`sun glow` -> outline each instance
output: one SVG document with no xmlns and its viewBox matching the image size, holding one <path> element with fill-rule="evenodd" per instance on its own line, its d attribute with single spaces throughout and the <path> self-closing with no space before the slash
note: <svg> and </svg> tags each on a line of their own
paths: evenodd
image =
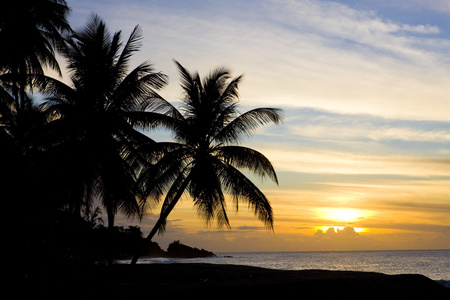
<svg viewBox="0 0 450 300">
<path fill-rule="evenodd" d="M 331 229 L 334 231 L 341 231 L 345 229 L 345 227 L 351 227 L 356 233 L 367 232 L 369 229 L 361 227 L 356 227 L 353 225 L 357 226 L 357 222 L 373 214 L 373 212 L 364 210 L 348 208 L 322 208 L 316 210 L 316 216 L 321 219 L 322 223 L 324 221 L 329 224 L 326 226 L 319 226 L 315 228 L 316 231 L 319 230 L 326 232 Z"/>
<path fill-rule="evenodd" d="M 332 208 L 328 209 L 319 209 L 317 213 L 320 218 L 336 221 L 344 222 L 349 223 L 362 219 L 370 214 L 370 212 L 362 210 L 354 209 L 350 209 L 344 208 L 346 209 L 336 208 Z"/>
</svg>

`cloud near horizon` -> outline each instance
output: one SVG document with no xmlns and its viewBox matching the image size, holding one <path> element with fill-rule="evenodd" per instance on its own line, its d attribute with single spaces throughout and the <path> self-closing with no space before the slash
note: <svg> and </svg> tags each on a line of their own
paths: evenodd
<svg viewBox="0 0 450 300">
<path fill-rule="evenodd" d="M 315 239 L 324 240 L 322 239 L 329 240 L 339 239 L 344 240 L 351 240 L 355 239 L 360 238 L 360 235 L 356 232 L 354 227 L 347 226 L 342 229 L 331 227 L 329 227 L 324 233 L 324 231 L 320 229 L 319 228 L 315 234 L 314 232 L 314 237 Z"/>
</svg>

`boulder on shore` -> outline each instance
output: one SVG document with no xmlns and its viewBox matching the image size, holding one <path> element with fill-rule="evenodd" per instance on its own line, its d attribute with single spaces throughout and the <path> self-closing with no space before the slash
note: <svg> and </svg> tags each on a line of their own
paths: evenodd
<svg viewBox="0 0 450 300">
<path fill-rule="evenodd" d="M 168 246 L 167 251 L 162 250 L 159 245 L 155 242 L 150 243 L 146 248 L 145 252 L 143 256 L 148 257 L 160 257 L 181 258 L 192 258 L 205 257 L 216 256 L 213 252 L 208 251 L 204 249 L 200 249 L 193 247 L 188 246 L 183 244 L 178 240 L 173 242 Z"/>
<path fill-rule="evenodd" d="M 194 248 L 180 243 L 180 241 L 175 241 L 169 245 L 167 251 L 167 257 L 182 258 L 187 258 L 206 257 L 215 256 L 215 254 L 209 251 L 202 249 Z"/>
</svg>

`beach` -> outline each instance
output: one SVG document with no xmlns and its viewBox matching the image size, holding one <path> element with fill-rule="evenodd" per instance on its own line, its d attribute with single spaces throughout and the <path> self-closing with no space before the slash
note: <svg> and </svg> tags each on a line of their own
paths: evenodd
<svg viewBox="0 0 450 300">
<path fill-rule="evenodd" d="M 183 263 L 179 264 L 115 265 L 100 265 L 71 268 L 60 266 L 52 268 L 44 272 L 29 273 L 24 282 L 24 289 L 19 290 L 26 294 L 36 296 L 65 296 L 89 298 L 99 297 L 104 298 L 109 297 L 116 298 L 133 296 L 150 297 L 182 297 L 192 296 L 197 298 L 236 297 L 240 299 L 247 297 L 281 297 L 298 298 L 333 299 L 337 298 L 358 299 L 450 299 L 450 289 L 445 287 L 422 275 L 414 274 L 390 275 L 368 272 L 313 270 L 277 270 L 237 265 L 203 264 Z"/>
</svg>

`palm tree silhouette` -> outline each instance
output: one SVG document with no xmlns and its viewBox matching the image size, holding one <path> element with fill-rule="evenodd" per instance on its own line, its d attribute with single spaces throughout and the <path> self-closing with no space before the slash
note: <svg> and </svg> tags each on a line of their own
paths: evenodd
<svg viewBox="0 0 450 300">
<path fill-rule="evenodd" d="M 151 126 L 155 120 L 151 117 L 158 114 L 148 112 L 149 109 L 157 109 L 152 103 L 161 97 L 154 91 L 166 85 L 166 76 L 160 73 L 155 73 L 149 62 L 144 62 L 128 73 L 129 61 L 133 53 L 140 48 L 141 34 L 139 26 L 135 27 L 125 44 L 121 42 L 121 31 L 110 34 L 104 22 L 94 14 L 89 19 L 84 29 L 75 33 L 67 42 L 67 47 L 63 54 L 68 61 L 68 66 L 72 87 L 60 81 L 46 76 L 39 76 L 37 81 L 46 96 L 45 106 L 47 114 L 52 120 L 46 128 L 48 142 L 55 144 L 52 149 L 65 177 L 61 184 L 65 185 L 66 195 L 71 211 L 79 213 L 82 207 L 91 207 L 93 199 L 98 198 L 106 209 L 109 229 L 114 226 L 115 216 L 119 210 L 130 216 L 139 215 L 142 210 L 136 178 L 136 173 L 144 162 L 138 151 L 142 145 L 151 144 L 152 140 L 136 129 L 140 127 Z M 161 100 L 159 105 L 165 101 Z"/>
<path fill-rule="evenodd" d="M 9 79 L 13 96 L 20 105 L 28 99 L 25 94 L 27 87 L 31 88 L 31 78 L 27 75 L 34 74 L 44 74 L 44 67 L 48 67 L 62 74 L 55 56 L 55 49 L 57 50 L 63 46 L 63 39 L 62 34 L 71 32 L 70 26 L 66 18 L 70 10 L 65 0 L 27 0 L 25 1 L 9 1 L 8 5 L 0 10 L 0 61 L 0 70 L 4 77 Z"/>
<path fill-rule="evenodd" d="M 28 92 L 32 90 L 32 74 L 43 74 L 46 67 L 61 73 L 54 53 L 61 47 L 63 41 L 62 34 L 72 32 L 66 18 L 70 10 L 67 6 L 66 1 L 58 0 L 26 0 L 24 1 L 9 1 L 3 4 L 0 14 L 0 149 L 0 186 L 3 193 L 4 202 L 10 207 L 5 210 L 16 210 L 20 207 L 21 219 L 17 227 L 17 235 L 21 237 L 17 251 L 28 249 L 26 264 L 34 264 L 33 258 L 44 259 L 40 250 L 52 232 L 47 225 L 56 223 L 49 220 L 48 216 L 53 216 L 54 208 L 48 198 L 48 184 L 43 165 L 43 157 L 40 145 L 40 129 L 46 122 L 45 116 L 37 105 L 33 101 Z M 33 234 L 23 234 L 33 231 Z"/>
<path fill-rule="evenodd" d="M 243 76 L 232 79 L 228 68 L 217 68 L 202 80 L 198 73 L 190 74 L 182 65 L 175 61 L 181 75 L 184 95 L 180 109 L 173 108 L 169 114 L 173 122 L 165 124 L 174 132 L 175 143 L 159 143 L 159 149 L 153 147 L 153 155 L 162 158 L 150 168 L 142 172 L 140 179 L 148 195 L 158 198 L 166 194 L 158 221 L 145 240 L 149 242 L 158 231 L 164 230 L 168 216 L 185 191 L 191 196 L 199 214 L 209 225 L 215 218 L 220 226 L 230 226 L 226 211 L 225 194 L 231 194 L 237 209 L 240 201 L 247 202 L 257 216 L 269 229 L 273 229 L 273 215 L 270 203 L 264 194 L 239 170 L 246 170 L 263 177 L 267 175 L 272 180 L 278 184 L 276 173 L 270 161 L 258 151 L 239 145 L 240 138 L 250 134 L 260 126 L 271 122 L 276 123 L 281 122 L 280 110 L 272 108 L 257 108 L 241 114 L 237 111 L 238 97 L 238 85 Z M 137 253 L 130 263 L 135 264 L 141 253 Z"/>
<path fill-rule="evenodd" d="M 37 177 L 38 169 L 37 165 L 41 156 L 37 155 L 39 145 L 39 139 L 36 133 L 40 127 L 45 124 L 45 117 L 38 107 L 34 105 L 30 99 L 26 96 L 26 105 L 19 106 L 15 98 L 0 83 L 0 163 L 1 167 L 0 174 L 0 185 L 5 192 L 4 197 L 14 199 L 18 202 L 25 204 L 27 209 L 23 210 L 25 218 L 37 212 L 37 206 L 30 201 L 33 197 L 38 197 L 38 191 L 33 187 L 37 187 Z"/>
<path fill-rule="evenodd" d="M 44 74 L 44 67 L 49 67 L 61 73 L 55 55 L 55 50 L 60 49 L 63 43 L 62 33 L 72 32 L 66 18 L 70 10 L 65 1 L 59 0 L 54 1 L 44 0 L 28 1 L 12 1 L 0 11 L 0 132 L 2 168 L 2 177 L 8 179 L 0 181 L 9 189 L 23 192 L 23 185 L 31 185 L 32 182 L 26 182 L 25 177 L 29 177 L 32 166 L 25 163 L 30 163 L 36 159 L 31 157 L 31 147 L 37 148 L 37 138 L 32 141 L 35 129 L 45 122 L 45 117 L 34 103 L 27 93 L 27 88 L 32 88 L 32 74 Z M 7 193 L 15 196 L 19 196 L 15 193 Z"/>
</svg>

